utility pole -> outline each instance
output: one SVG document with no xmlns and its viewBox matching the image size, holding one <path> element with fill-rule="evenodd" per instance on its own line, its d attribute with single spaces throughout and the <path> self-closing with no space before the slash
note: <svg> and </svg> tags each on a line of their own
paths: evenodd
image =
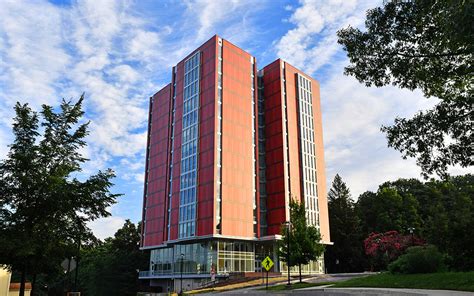
<svg viewBox="0 0 474 296">
<path fill-rule="evenodd" d="M 181 282 L 180 295 L 184 294 L 183 293 L 183 268 L 184 258 L 184 254 L 181 253 L 181 261 L 180 268 L 181 278 Z"/>
<path fill-rule="evenodd" d="M 290 276 L 290 233 L 291 221 L 288 221 L 284 223 L 287 225 L 287 265 L 288 281 L 287 285 L 289 286 L 291 285 Z"/>
</svg>

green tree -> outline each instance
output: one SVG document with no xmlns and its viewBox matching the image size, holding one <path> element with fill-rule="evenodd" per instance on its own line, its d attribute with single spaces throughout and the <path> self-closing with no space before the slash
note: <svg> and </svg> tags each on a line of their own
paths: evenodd
<svg viewBox="0 0 474 296">
<path fill-rule="evenodd" d="M 385 185 L 381 185 L 377 193 L 367 192 L 362 194 L 359 198 L 357 204 L 357 209 L 361 224 L 362 230 L 364 234 L 369 234 L 373 232 L 384 232 L 394 230 L 405 234 L 409 228 L 419 229 L 421 221 L 418 212 L 419 205 L 415 197 L 410 194 L 402 195 L 394 188 Z"/>
<path fill-rule="evenodd" d="M 446 212 L 442 203 L 442 194 L 436 189 L 416 179 L 399 179 L 392 182 L 386 182 L 380 186 L 382 187 L 391 188 L 397 191 L 397 193 L 404 197 L 409 196 L 413 196 L 417 201 L 416 209 L 420 220 L 419 226 L 409 226 L 415 228 L 416 233 L 433 244 L 439 245 L 436 241 L 440 238 L 445 238 L 448 231 L 448 217 Z"/>
<path fill-rule="evenodd" d="M 387 187 L 395 189 L 401 195 L 405 197 L 411 195 L 417 200 L 418 206 L 416 206 L 418 215 L 420 219 L 420 223 L 416 232 L 431 244 L 435 245 L 443 252 L 447 253 L 451 259 L 450 264 L 452 268 L 463 270 L 468 270 L 474 268 L 474 252 L 472 234 L 465 229 L 470 229 L 470 225 L 474 224 L 473 214 L 474 208 L 474 177 L 468 173 L 468 175 L 452 177 L 442 181 L 434 180 L 424 183 L 414 179 L 402 179 L 392 182 L 386 182 L 380 186 Z"/>
<path fill-rule="evenodd" d="M 426 237 L 429 242 L 435 245 L 443 252 L 447 253 L 451 260 L 447 262 L 452 268 L 459 270 L 474 270 L 474 237 L 472 229 L 472 225 L 474 225 L 474 176 L 470 174 L 462 176 L 451 177 L 443 181 L 431 181 L 426 183 L 427 187 L 432 188 L 436 194 L 432 206 L 424 205 L 430 209 L 427 211 L 426 222 L 423 228 Z"/>
<path fill-rule="evenodd" d="M 369 236 L 367 235 L 374 231 L 375 225 L 377 225 L 377 214 L 378 210 L 375 203 L 377 197 L 376 193 L 370 191 L 366 191 L 359 196 L 357 201 L 355 204 L 355 209 L 356 213 L 359 218 L 361 231 L 364 237 Z"/>
<path fill-rule="evenodd" d="M 301 246 L 298 241 L 294 230 L 291 226 L 292 220 L 292 211 L 294 211 L 291 206 L 295 203 L 292 199 L 290 202 L 290 225 L 286 225 L 282 226 L 281 232 L 282 238 L 279 244 L 279 250 L 278 252 L 280 260 L 286 263 L 288 269 L 298 265 L 298 260 L 302 257 L 302 253 Z"/>
<path fill-rule="evenodd" d="M 7 160 L 0 162 L 0 213 L 1 217 L 0 238 L 1 242 L 0 255 L 0 263 L 6 265 L 11 268 L 13 266 L 21 271 L 21 282 L 22 282 L 20 294 L 24 292 L 24 283 L 26 276 L 26 260 L 30 257 L 33 250 L 33 246 L 29 244 L 22 244 L 22 242 L 27 241 L 30 235 L 25 228 L 32 228 L 32 222 L 22 223 L 26 218 L 22 212 L 28 206 L 29 198 L 34 195 L 34 184 L 38 183 L 38 178 L 33 174 L 38 168 L 36 161 L 38 152 L 38 148 L 35 142 L 38 135 L 38 126 L 39 122 L 37 114 L 32 112 L 28 107 L 17 104 L 15 107 L 16 114 L 13 125 L 14 142 L 10 146 L 10 150 Z"/>
<path fill-rule="evenodd" d="M 26 104 L 17 103 L 15 107 L 16 116 L 13 125 L 14 140 L 6 159 L 0 162 L 0 192 L 1 222 L 0 236 L 5 243 L 0 250 L 0 263 L 21 272 L 21 282 L 20 295 L 24 295 L 24 285 L 27 275 L 31 276 L 34 282 L 37 274 L 46 273 L 58 267 L 61 261 L 77 252 L 77 246 L 80 240 L 85 240 L 93 236 L 85 223 L 98 218 L 110 215 L 106 208 L 115 202 L 117 195 L 109 192 L 114 175 L 111 170 L 101 171 L 82 181 L 73 176 L 81 171 L 81 165 L 87 160 L 80 154 L 80 149 L 86 146 L 84 139 L 88 133 L 88 123 L 78 123 L 84 113 L 82 109 L 83 96 L 74 104 L 63 100 L 58 113 L 51 106 L 43 105 L 40 113 L 42 120 L 40 126 L 39 115 Z"/>
<path fill-rule="evenodd" d="M 298 265 L 300 282 L 302 282 L 302 276 L 301 271 L 302 265 L 308 264 L 322 255 L 324 251 L 324 245 L 321 244 L 321 237 L 318 229 L 314 226 L 308 225 L 305 205 L 293 199 L 290 199 L 290 216 L 291 226 L 288 230 L 285 226 L 282 230 L 282 240 L 280 241 L 279 256 L 283 262 L 287 263 L 288 268 Z M 287 244 L 289 238 L 290 246 L 289 251 Z M 288 262 L 288 252 L 290 261 Z"/>
<path fill-rule="evenodd" d="M 139 284 L 137 270 L 147 269 L 148 262 L 148 258 L 147 254 L 139 250 L 140 232 L 139 228 L 127 219 L 122 228 L 117 231 L 113 238 L 108 238 L 97 246 L 82 250 L 81 260 L 82 264 L 79 273 L 81 291 L 87 295 L 116 295 L 121 296 L 136 295 L 139 288 Z"/>
<path fill-rule="evenodd" d="M 384 5 L 368 11 L 365 32 L 350 26 L 338 32 L 339 42 L 347 53 L 351 64 L 345 68 L 345 74 L 353 76 L 366 85 L 379 87 L 390 84 L 411 90 L 420 89 L 426 96 L 441 99 L 432 110 L 418 112 L 412 119 L 396 118 L 394 125 L 381 127 L 387 136 L 389 146 L 399 150 L 404 158 L 415 157 L 425 177 L 433 173 L 445 177 L 448 165 L 472 166 L 474 162 L 471 145 L 474 127 L 474 77 L 473 72 L 474 50 L 474 2 L 461 0 L 445 1 L 385 1 Z"/>
<path fill-rule="evenodd" d="M 355 209 L 354 201 L 352 201 L 349 189 L 343 181 L 341 177 L 337 174 L 334 179 L 332 186 L 328 193 L 328 205 L 330 226 L 331 240 L 335 245 L 328 246 L 325 255 L 326 267 L 330 273 L 339 272 L 353 272 L 363 270 L 364 266 L 365 257 L 363 253 L 363 240 L 365 236 L 361 234 L 360 221 Z"/>
</svg>

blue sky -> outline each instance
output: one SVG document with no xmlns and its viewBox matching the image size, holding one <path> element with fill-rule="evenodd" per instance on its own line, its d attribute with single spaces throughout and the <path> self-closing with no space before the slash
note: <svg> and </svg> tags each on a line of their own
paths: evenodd
<svg viewBox="0 0 474 296">
<path fill-rule="evenodd" d="M 98 0 L 76 1 L 28 1 L 2 0 L 0 4 L 0 157 L 4 157 L 12 140 L 11 129 L 12 108 L 16 101 L 29 102 L 35 109 L 44 104 L 57 106 L 62 98 L 78 98 L 83 91 L 86 95 L 85 105 L 86 119 L 91 121 L 91 133 L 87 140 L 89 145 L 82 153 L 91 159 L 84 167 L 84 174 L 90 174 L 110 166 L 118 173 L 113 191 L 125 194 L 111 209 L 112 217 L 95 221 L 90 225 L 96 235 L 101 238 L 112 235 L 128 218 L 135 222 L 141 219 L 148 98 L 169 82 L 172 67 L 188 53 L 216 33 L 256 56 L 259 68 L 280 57 L 310 74 L 321 82 L 321 91 L 327 177 L 328 188 L 336 173 L 340 174 L 350 187 L 354 198 L 366 190 L 375 190 L 380 183 L 400 177 L 419 177 L 419 171 L 413 160 L 403 160 L 398 152 L 388 148 L 384 137 L 379 130 L 381 124 L 390 124 L 396 116 L 411 116 L 417 111 L 434 105 L 435 101 L 423 98 L 420 92 L 411 92 L 392 87 L 367 88 L 352 78 L 343 75 L 343 67 L 348 63 L 344 53 L 337 43 L 336 30 L 349 25 L 363 27 L 366 9 L 379 5 L 381 1 L 315 1 L 255 0 L 147 1 L 106 1 Z M 452 173 L 462 173 L 461 169 L 453 168 Z"/>
</svg>

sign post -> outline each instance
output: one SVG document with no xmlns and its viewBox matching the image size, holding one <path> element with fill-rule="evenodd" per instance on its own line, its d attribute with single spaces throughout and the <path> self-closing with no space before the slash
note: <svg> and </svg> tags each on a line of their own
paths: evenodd
<svg viewBox="0 0 474 296">
<path fill-rule="evenodd" d="M 262 266 L 266 271 L 266 289 L 268 289 L 268 273 L 270 269 L 271 269 L 274 264 L 270 257 L 268 255 L 262 262 Z"/>
<path fill-rule="evenodd" d="M 213 284 L 213 290 L 215 287 L 215 281 L 216 277 L 214 264 L 213 266 L 212 264 L 211 271 L 211 280 Z"/>
</svg>

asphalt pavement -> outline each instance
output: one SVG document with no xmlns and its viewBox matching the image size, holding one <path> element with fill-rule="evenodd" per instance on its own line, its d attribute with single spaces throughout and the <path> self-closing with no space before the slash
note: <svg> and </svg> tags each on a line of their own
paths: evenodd
<svg viewBox="0 0 474 296">
<path fill-rule="evenodd" d="M 319 286 L 287 291 L 270 291 L 260 290 L 263 286 L 238 289 L 216 293 L 211 293 L 199 294 L 202 295 L 214 295 L 218 294 L 233 295 L 240 295 L 251 296 L 256 295 L 261 296 L 266 294 L 270 295 L 281 296 L 285 295 L 310 296 L 350 296 L 354 295 L 359 296 L 365 295 L 370 296 L 419 296 L 423 295 L 430 296 L 474 296 L 474 293 L 470 292 L 466 292 L 442 290 L 405 289 L 379 288 L 332 288 L 329 286 Z M 309 278 L 305 278 L 303 281 L 311 283 L 326 282 L 335 282 L 352 278 L 370 275 L 370 273 L 362 273 L 356 274 L 352 273 L 350 274 L 327 274 Z M 298 279 L 293 279 L 291 283 L 295 283 L 299 281 Z"/>
</svg>

